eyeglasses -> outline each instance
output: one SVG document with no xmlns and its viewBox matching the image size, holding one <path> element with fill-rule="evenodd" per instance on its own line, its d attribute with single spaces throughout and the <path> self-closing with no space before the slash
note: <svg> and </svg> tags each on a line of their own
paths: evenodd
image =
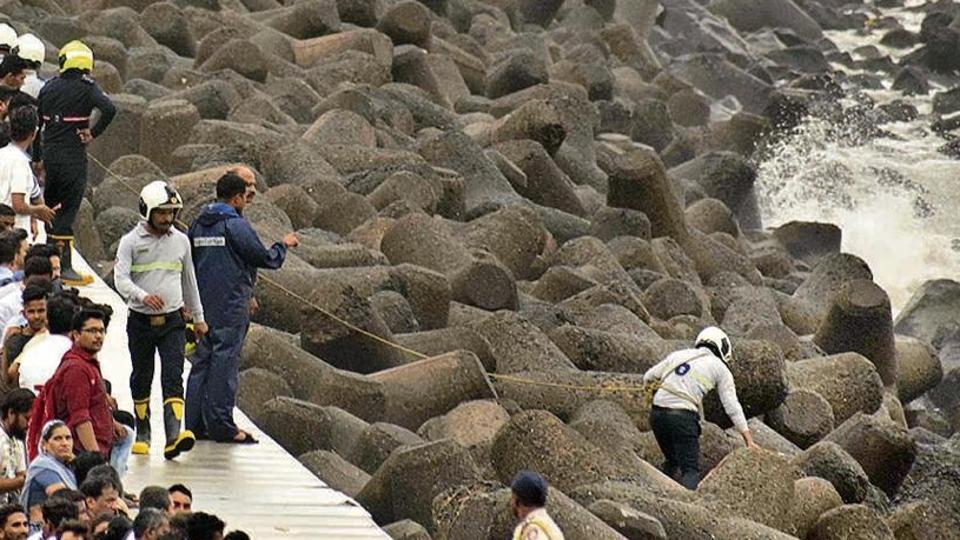
<svg viewBox="0 0 960 540">
<path fill-rule="evenodd" d="M 86 333 L 96 335 L 104 335 L 106 331 L 104 328 L 85 328 L 81 330 L 82 333 Z"/>
</svg>

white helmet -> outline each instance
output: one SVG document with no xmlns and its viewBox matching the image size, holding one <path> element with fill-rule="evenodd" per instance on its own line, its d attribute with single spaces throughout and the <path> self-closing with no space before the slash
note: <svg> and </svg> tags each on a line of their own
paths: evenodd
<svg viewBox="0 0 960 540">
<path fill-rule="evenodd" d="M 158 180 L 147 184 L 141 191 L 139 201 L 139 209 L 140 215 L 144 220 L 149 220 L 151 212 L 155 209 L 171 209 L 179 211 L 183 208 L 182 199 L 176 190 L 166 182 Z"/>
<path fill-rule="evenodd" d="M 20 36 L 16 42 L 16 47 L 15 51 L 17 55 L 23 59 L 33 63 L 42 64 L 45 59 L 45 46 L 41 40 L 32 34 L 28 33 Z"/>
<path fill-rule="evenodd" d="M 732 348 L 729 338 L 726 333 L 719 328 L 711 326 L 701 331 L 698 335 L 695 342 L 695 348 L 705 345 L 714 350 L 715 353 L 719 353 L 720 357 L 723 362 L 728 363 L 732 356 Z"/>
<path fill-rule="evenodd" d="M 9 25 L 5 23 L 0 23 L 0 48 L 6 47 L 7 50 L 11 50 L 16 45 L 17 35 L 16 31 Z"/>
</svg>

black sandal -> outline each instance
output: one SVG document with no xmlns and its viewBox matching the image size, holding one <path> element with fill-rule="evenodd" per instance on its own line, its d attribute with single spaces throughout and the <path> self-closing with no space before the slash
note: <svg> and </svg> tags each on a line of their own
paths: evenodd
<svg viewBox="0 0 960 540">
<path fill-rule="evenodd" d="M 242 433 L 245 436 L 241 439 L 234 438 L 224 441 L 220 441 L 226 443 L 246 445 L 259 444 L 259 441 L 253 437 L 253 435 L 246 431 L 240 430 L 238 434 Z"/>
</svg>

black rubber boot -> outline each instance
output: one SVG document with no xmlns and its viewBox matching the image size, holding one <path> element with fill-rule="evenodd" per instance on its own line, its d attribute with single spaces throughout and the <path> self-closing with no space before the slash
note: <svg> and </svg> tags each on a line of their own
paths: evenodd
<svg viewBox="0 0 960 540">
<path fill-rule="evenodd" d="M 75 287 L 88 285 L 94 281 L 92 276 L 80 274 L 73 269 L 72 264 L 72 255 L 74 240 L 74 236 L 66 236 L 50 235 L 48 243 L 55 245 L 60 250 L 61 268 L 61 280 L 64 285 Z"/>
<path fill-rule="evenodd" d="M 132 448 L 131 453 L 135 455 L 148 455 L 150 446 L 151 434 L 149 397 L 143 400 L 134 400 L 134 406 L 136 429 L 136 441 Z"/>
<path fill-rule="evenodd" d="M 166 434 L 166 445 L 164 451 L 164 457 L 169 460 L 175 459 L 182 453 L 190 451 L 195 445 L 196 439 L 193 433 L 189 430 L 185 430 L 181 431 L 181 423 L 183 416 L 184 401 L 179 398 L 168 398 L 164 403 L 164 423 Z"/>
</svg>

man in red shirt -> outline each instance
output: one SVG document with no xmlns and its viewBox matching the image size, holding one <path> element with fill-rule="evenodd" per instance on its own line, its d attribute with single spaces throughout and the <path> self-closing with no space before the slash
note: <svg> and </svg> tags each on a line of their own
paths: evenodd
<svg viewBox="0 0 960 540">
<path fill-rule="evenodd" d="M 104 312 L 92 309 L 83 309 L 74 317 L 71 335 L 74 345 L 64 356 L 60 365 L 48 384 L 53 385 L 51 392 L 55 417 L 64 420 L 73 432 L 77 451 L 97 451 L 104 455 L 121 475 L 125 472 L 130 446 L 133 440 L 133 433 L 114 419 L 96 353 L 102 348 L 106 330 Z"/>
</svg>

